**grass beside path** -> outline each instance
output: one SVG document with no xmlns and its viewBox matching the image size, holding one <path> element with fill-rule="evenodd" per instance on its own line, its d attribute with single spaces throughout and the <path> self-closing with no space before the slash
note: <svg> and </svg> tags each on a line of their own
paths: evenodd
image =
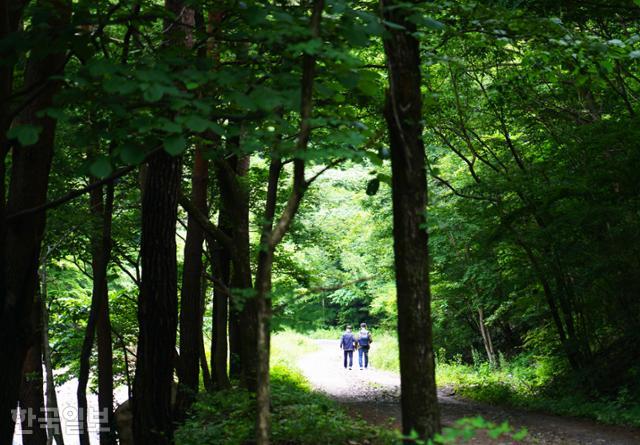
<svg viewBox="0 0 640 445">
<path fill-rule="evenodd" d="M 396 432 L 374 426 L 350 416 L 335 402 L 320 394 L 314 393 L 296 366 L 296 359 L 302 355 L 313 351 L 317 347 L 311 338 L 288 330 L 272 336 L 271 376 L 272 390 L 272 443 L 292 445 L 333 445 L 353 443 L 365 443 L 385 445 L 395 443 Z M 254 434 L 255 404 L 252 395 L 245 390 L 235 388 L 232 390 L 200 395 L 192 410 L 189 419 L 176 430 L 175 441 L 177 445 L 237 445 L 251 443 Z"/>
</svg>

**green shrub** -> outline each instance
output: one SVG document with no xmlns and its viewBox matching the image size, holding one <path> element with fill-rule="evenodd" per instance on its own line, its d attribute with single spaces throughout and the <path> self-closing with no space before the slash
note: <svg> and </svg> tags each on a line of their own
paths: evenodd
<svg viewBox="0 0 640 445">
<path fill-rule="evenodd" d="M 501 359 L 501 367 L 496 369 L 491 367 L 486 363 L 480 363 L 475 366 L 468 365 L 457 362 L 439 362 L 435 372 L 438 386 L 452 386 L 458 394 L 474 400 L 497 404 L 505 404 L 530 409 L 540 410 L 562 415 L 591 418 L 605 423 L 640 426 L 640 403 L 638 397 L 623 388 L 614 399 L 586 393 L 575 384 L 575 380 L 565 364 L 554 358 L 538 357 L 523 354 L 509 361 Z"/>
<path fill-rule="evenodd" d="M 395 432 L 372 426 L 363 421 L 355 419 L 348 415 L 334 402 L 322 395 L 311 392 L 309 386 L 300 374 L 277 364 L 272 370 L 272 443 L 277 444 L 298 445 L 347 444 L 349 440 L 367 440 L 374 444 L 393 444 L 397 436 Z M 255 401 L 252 395 L 243 389 L 236 388 L 231 390 L 208 394 L 201 394 L 192 409 L 188 420 L 176 430 L 175 441 L 177 445 L 227 445 L 242 444 L 250 441 L 254 434 Z"/>
</svg>

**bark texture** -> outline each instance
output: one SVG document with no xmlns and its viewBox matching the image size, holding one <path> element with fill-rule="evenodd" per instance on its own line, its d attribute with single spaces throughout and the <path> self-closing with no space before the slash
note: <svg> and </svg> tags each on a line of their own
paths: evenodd
<svg viewBox="0 0 640 445">
<path fill-rule="evenodd" d="M 22 441 L 23 445 L 45 445 L 47 437 L 43 424 L 39 421 L 44 415 L 44 406 L 42 366 L 41 343 L 38 338 L 28 350 L 23 366 L 23 375 L 20 390 L 19 403 L 21 411 L 24 415 L 21 420 Z M 36 307 L 33 314 L 39 314 L 40 312 Z M 40 335 L 40 330 L 38 327 L 35 335 Z"/>
<path fill-rule="evenodd" d="M 133 387 L 133 437 L 137 445 L 161 445 L 173 443 L 172 386 L 176 352 L 176 336 L 178 317 L 176 239 L 177 208 L 182 166 L 181 157 L 172 157 L 162 150 L 149 159 L 143 187 L 141 252 L 142 280 L 138 304 L 139 333 L 136 370 Z M 165 8 L 173 17 L 165 20 L 164 26 L 168 38 L 167 45 L 189 48 L 192 43 L 191 31 L 195 23 L 194 12 L 181 1 L 165 0 Z"/>
<path fill-rule="evenodd" d="M 17 218 L 4 227 L 0 227 L 3 237 L 0 244 L 5 250 L 0 252 L 2 259 L 0 274 L 0 355 L 7 365 L 0 367 L 0 443 L 10 443 L 14 427 L 11 412 L 17 405 L 23 363 L 27 352 L 35 340 L 32 315 L 37 285 L 37 270 L 46 214 L 42 212 L 26 218 Z M 39 139 L 35 144 L 25 147 L 14 141 L 11 153 L 11 176 L 6 206 L 0 209 L 5 211 L 3 216 L 41 205 L 46 201 L 49 174 L 53 151 L 56 122 L 49 117 L 37 115 L 39 111 L 50 106 L 60 86 L 59 82 L 50 80 L 51 76 L 62 71 L 66 60 L 65 53 L 52 53 L 36 59 L 32 57 L 28 60 L 25 72 L 25 85 L 41 85 L 37 95 L 22 108 L 16 123 L 33 125 L 41 128 Z M 69 2 L 64 1 L 42 0 L 39 4 L 52 14 L 43 19 L 47 22 L 35 25 L 47 26 L 54 41 L 68 22 L 70 14 Z M 21 10 L 26 2 L 1 2 L 0 7 L 0 37 L 17 29 Z M 7 110 L 9 104 L 2 100 L 0 122 L 3 137 L 11 122 Z M 2 95 L 10 92 L 12 74 L 2 69 L 0 76 Z M 3 140 L 1 173 L 4 173 L 4 162 L 8 148 L 8 142 Z M 0 181 L 4 185 L 5 179 L 3 174 Z M 5 202 L 3 192 L 0 201 Z"/>
<path fill-rule="evenodd" d="M 425 227 L 426 221 L 427 187 L 424 146 L 422 138 L 419 43 L 410 33 L 416 29 L 406 18 L 406 8 L 397 8 L 399 1 L 381 0 L 385 20 L 401 25 L 406 29 L 388 28 L 384 44 L 389 74 L 389 88 L 384 112 L 388 127 L 391 150 L 392 174 L 393 228 L 398 312 L 398 331 L 400 355 L 402 424 L 404 435 L 416 431 L 422 439 L 432 437 L 440 428 L 440 417 L 436 394 L 428 267 L 428 235 Z"/>
<path fill-rule="evenodd" d="M 138 305 L 139 332 L 136 370 L 133 387 L 133 431 L 136 445 L 170 444 L 173 433 L 171 395 L 173 377 L 177 321 L 177 272 L 175 231 L 177 216 L 177 195 L 179 186 L 181 165 L 180 159 L 160 151 L 149 163 L 142 206 L 142 236 L 141 245 L 142 279 Z"/>
</svg>

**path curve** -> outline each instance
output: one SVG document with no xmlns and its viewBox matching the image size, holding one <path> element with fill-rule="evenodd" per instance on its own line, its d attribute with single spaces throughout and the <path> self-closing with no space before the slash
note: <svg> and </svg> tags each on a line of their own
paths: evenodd
<svg viewBox="0 0 640 445">
<path fill-rule="evenodd" d="M 400 386 L 399 375 L 391 372 L 375 369 L 375 344 L 371 349 L 372 367 L 362 371 L 356 366 L 351 370 L 345 370 L 342 365 L 342 352 L 339 348 L 339 340 L 317 340 L 318 350 L 300 357 L 298 361 L 298 366 L 315 390 L 322 392 L 347 407 L 349 411 L 358 414 L 366 420 L 378 424 L 387 424 L 399 428 L 401 415 L 399 402 Z M 479 416 L 495 422 L 507 421 L 516 428 L 526 427 L 529 432 L 528 439 L 519 443 L 555 445 L 640 445 L 640 430 L 629 428 L 605 425 L 586 420 L 551 415 L 502 406 L 494 406 L 454 397 L 447 389 L 439 389 L 438 396 L 444 425 L 451 425 L 457 418 Z M 479 444 L 516 443 L 478 438 L 466 443 Z M 353 357 L 357 363 L 357 351 Z"/>
</svg>

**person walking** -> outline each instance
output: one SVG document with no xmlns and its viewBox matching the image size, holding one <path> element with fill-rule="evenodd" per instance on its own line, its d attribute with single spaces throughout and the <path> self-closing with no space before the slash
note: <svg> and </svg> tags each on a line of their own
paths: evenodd
<svg viewBox="0 0 640 445">
<path fill-rule="evenodd" d="M 356 339 L 358 351 L 358 358 L 360 370 L 368 368 L 368 364 L 369 360 L 368 356 L 371 343 L 372 343 L 372 338 L 371 334 L 367 329 L 367 324 L 363 322 L 360 326 L 360 330 Z"/>
<path fill-rule="evenodd" d="M 343 351 L 344 357 L 344 368 L 351 370 L 353 365 L 353 354 L 356 344 L 356 340 L 354 335 L 352 332 L 352 327 L 347 324 L 346 329 L 341 338 L 340 347 Z"/>
</svg>

